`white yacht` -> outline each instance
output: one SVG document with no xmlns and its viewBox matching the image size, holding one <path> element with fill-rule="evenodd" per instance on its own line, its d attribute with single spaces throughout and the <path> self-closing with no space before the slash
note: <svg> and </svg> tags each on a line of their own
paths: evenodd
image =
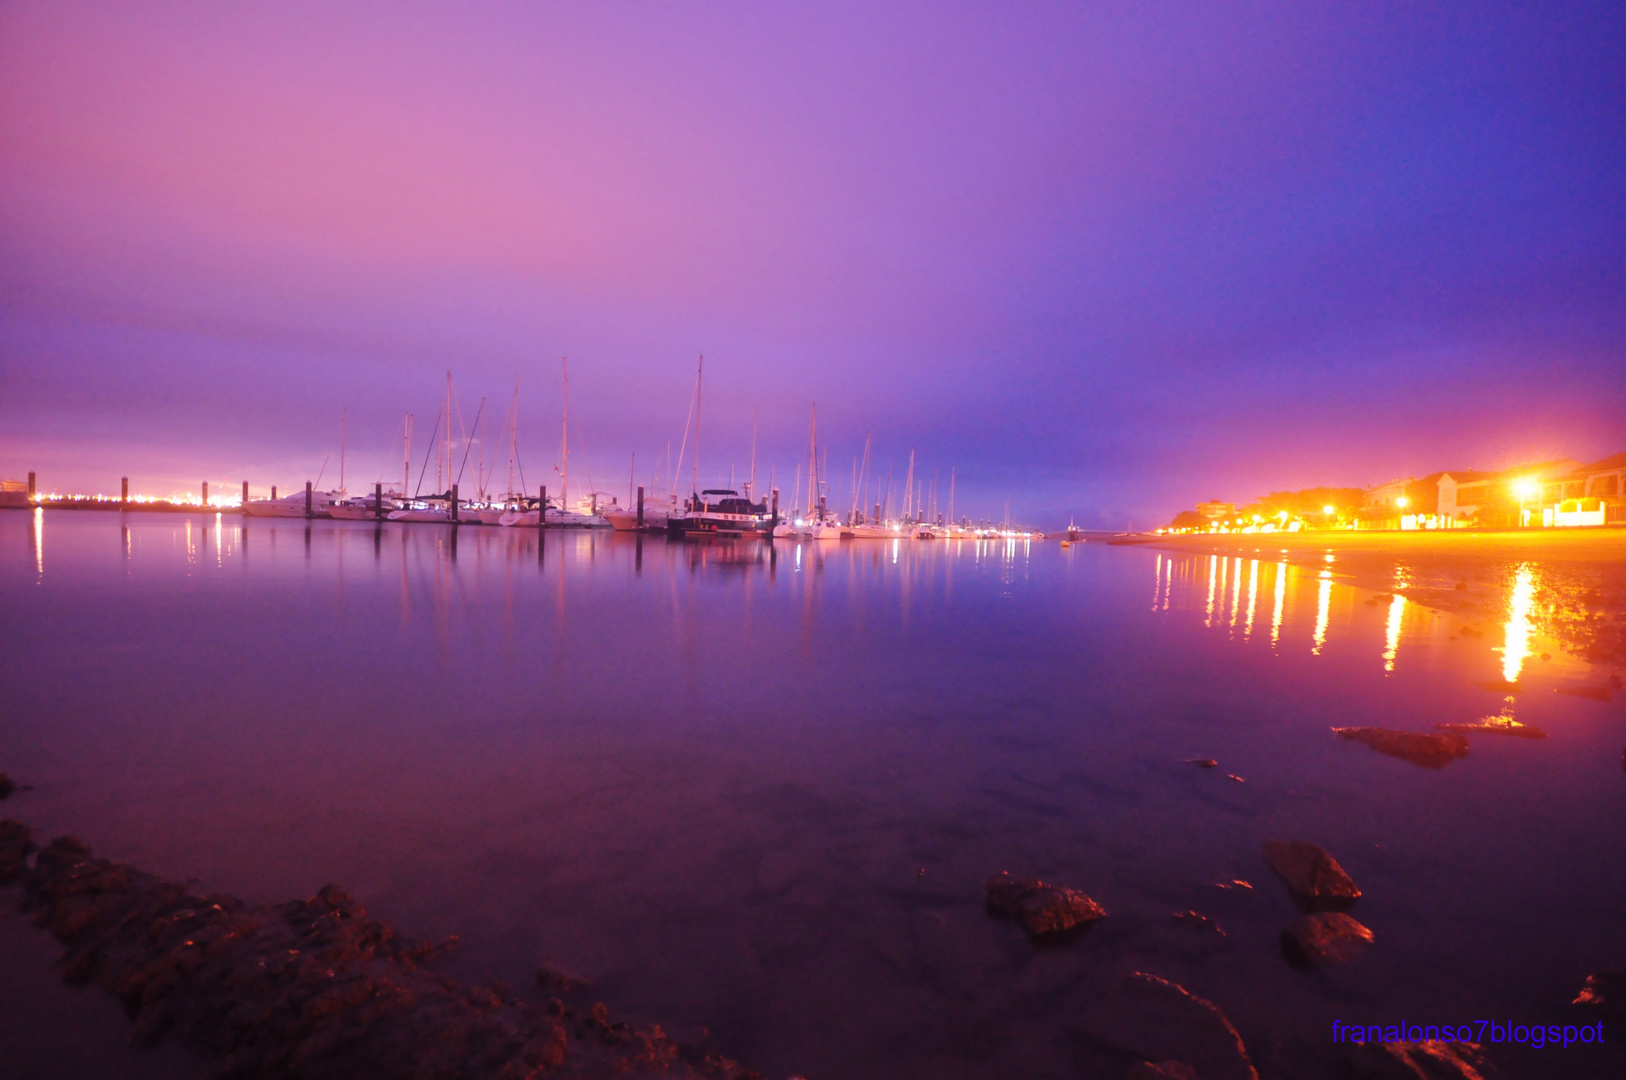
<svg viewBox="0 0 1626 1080">
<path fill-rule="evenodd" d="M 261 517 L 302 518 L 307 516 L 306 490 L 301 489 L 280 498 L 272 499 L 252 500 L 243 504 L 242 511 L 246 516 Z M 311 517 L 331 517 L 330 509 L 333 504 L 345 501 L 348 492 L 340 491 L 311 491 L 309 505 Z"/>
</svg>

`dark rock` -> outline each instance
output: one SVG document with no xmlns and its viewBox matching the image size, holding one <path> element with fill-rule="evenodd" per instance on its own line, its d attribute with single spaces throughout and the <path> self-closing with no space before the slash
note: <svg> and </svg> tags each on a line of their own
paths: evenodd
<svg viewBox="0 0 1626 1080">
<path fill-rule="evenodd" d="M 8 797 L 16 790 L 17 786 L 14 781 L 11 780 L 7 774 L 0 773 L 0 800 L 4 800 Z"/>
<path fill-rule="evenodd" d="M 1370 930 L 1347 914 L 1333 911 L 1308 914 L 1283 931 L 1281 939 L 1284 951 L 1294 962 L 1317 967 L 1324 967 L 1348 962 L 1373 942 L 1373 936 Z"/>
<path fill-rule="evenodd" d="M 1360 742 L 1385 755 L 1402 759 L 1420 767 L 1436 769 L 1442 768 L 1453 760 L 1467 756 L 1469 747 L 1467 738 L 1460 733 L 1428 734 L 1402 731 L 1373 727 L 1333 727 L 1333 731 L 1348 740 Z"/>
<path fill-rule="evenodd" d="M 1079 1027 L 1091 1040 L 1138 1057 L 1144 1063 L 1136 1068 L 1164 1068 L 1164 1073 L 1141 1073 L 1146 1077 L 1195 1075 L 1203 1080 L 1259 1080 L 1239 1032 L 1217 1006 L 1174 983 L 1153 975 L 1137 972 L 1085 1003 Z M 1187 1068 L 1189 1073 L 1167 1071 L 1169 1062 Z"/>
<path fill-rule="evenodd" d="M 1393 1042 L 1353 1046 L 1348 1049 L 1348 1064 L 1345 1074 L 1352 1080 L 1487 1080 L 1499 1074 L 1491 1069 L 1480 1046 L 1472 1043 L 1448 1043 L 1437 1041 Z"/>
<path fill-rule="evenodd" d="M 1609 1016 L 1626 1019 L 1626 968 L 1603 971 L 1589 976 L 1573 1003 L 1595 1009 Z"/>
<path fill-rule="evenodd" d="M 1171 1061 L 1161 1062 L 1140 1062 L 1131 1069 L 1130 1080 L 1200 1080 L 1196 1071 L 1190 1066 L 1183 1063 Z"/>
<path fill-rule="evenodd" d="M 1266 841 L 1262 849 L 1267 862 L 1298 900 L 1314 910 L 1345 909 L 1363 894 L 1333 857 L 1317 845 L 1301 842 Z"/>
<path fill-rule="evenodd" d="M 1440 730 L 1455 732 L 1463 734 L 1499 734 L 1528 739 L 1542 739 L 1547 737 L 1547 733 L 1542 729 L 1520 723 L 1516 721 L 1493 718 L 1474 723 L 1436 723 L 1435 727 Z"/>
<path fill-rule="evenodd" d="M 1221 937 L 1227 936 L 1225 931 L 1212 919 L 1194 910 L 1171 913 L 1172 920 L 1186 922 L 1197 930 L 1211 933 Z"/>
<path fill-rule="evenodd" d="M 1210 758 L 1196 758 L 1192 759 L 1185 759 L 1185 763 L 1192 764 L 1205 769 L 1211 769 L 1216 767 L 1218 763 L 1217 760 Z"/>
<path fill-rule="evenodd" d="M 373 920 L 355 898 L 330 885 L 307 900 L 255 906 L 225 895 L 196 895 L 183 886 L 96 857 L 79 841 L 60 837 L 39 852 L 32 869 L 25 862 L 33 846 L 27 829 L 15 822 L 0 822 L 0 874 L 22 880 L 26 904 L 60 937 L 73 939 L 62 970 L 69 981 L 96 983 L 125 1001 L 135 1025 L 132 1040 L 142 1046 L 174 1035 L 219 1060 L 226 1075 L 294 1080 L 421 1080 L 478 1076 L 507 1080 L 658 1075 L 686 1080 L 761 1080 L 757 1075 L 720 1056 L 684 1051 L 655 1026 L 643 1030 L 613 1019 L 602 1005 L 583 1015 L 555 1000 L 544 1006 L 515 1001 L 510 994 L 461 983 L 422 966 L 423 949 L 399 938 L 389 924 Z"/>
<path fill-rule="evenodd" d="M 1021 919 L 1029 933 L 1038 936 L 1059 933 L 1092 923 L 1106 915 L 1106 910 L 1088 896 L 1078 891 L 1049 885 L 1037 879 L 1014 878 L 1006 871 L 989 878 L 986 888 L 988 909 L 997 914 Z"/>
<path fill-rule="evenodd" d="M 1612 688 L 1606 685 L 1596 686 L 1586 685 L 1580 686 L 1567 686 L 1557 688 L 1556 692 L 1563 695 L 1585 698 L 1605 702 L 1610 701 L 1612 696 Z M 0 782 L 4 782 L 4 777 L 0 775 Z M 3 783 L 0 783 L 0 791 L 3 791 Z"/>
<path fill-rule="evenodd" d="M 2 820 L 0 824 L 0 884 L 5 884 L 25 872 L 27 858 L 35 849 L 31 832 L 27 827 L 14 820 Z"/>
<path fill-rule="evenodd" d="M 568 992 L 590 987 L 592 983 L 587 979 L 551 964 L 544 963 L 537 968 L 535 979 L 538 988 L 547 991 L 559 991 Z"/>
</svg>

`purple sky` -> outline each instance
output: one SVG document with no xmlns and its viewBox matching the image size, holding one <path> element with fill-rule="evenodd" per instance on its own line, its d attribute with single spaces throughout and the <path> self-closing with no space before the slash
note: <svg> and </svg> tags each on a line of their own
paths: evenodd
<svg viewBox="0 0 1626 1080">
<path fill-rule="evenodd" d="M 658 450 L 681 436 L 698 353 L 707 354 L 702 483 L 748 463 L 753 410 L 761 409 L 761 472 L 772 462 L 788 494 L 816 399 L 840 504 L 867 431 L 899 479 L 913 447 L 927 476 L 957 468 L 960 512 L 1095 525 L 1148 524 L 1195 500 L 1562 455 L 1588 459 L 1626 446 L 1626 6 L 1594 5 L 573 4 L 299 4 L 56 3 L 0 6 L 0 472 L 68 490 L 193 490 L 200 479 L 290 486 L 315 477 L 349 408 L 350 487 L 399 476 L 401 413 L 428 435 L 448 367 L 468 419 L 487 394 L 500 418 L 521 376 L 521 451 L 532 487 L 558 457 L 559 356 L 571 356 L 573 408 L 598 487 L 624 492 L 632 453 L 646 481 Z"/>
</svg>

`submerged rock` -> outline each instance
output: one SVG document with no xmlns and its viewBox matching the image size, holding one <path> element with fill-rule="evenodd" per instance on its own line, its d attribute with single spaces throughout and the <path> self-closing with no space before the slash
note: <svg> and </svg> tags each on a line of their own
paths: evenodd
<svg viewBox="0 0 1626 1080">
<path fill-rule="evenodd" d="M 1198 930 L 1208 932 L 1220 937 L 1227 937 L 1226 932 L 1211 918 L 1194 910 L 1171 913 L 1171 919 L 1184 922 Z"/>
<path fill-rule="evenodd" d="M 544 963 L 538 967 L 535 976 L 535 981 L 539 989 L 547 991 L 557 991 L 568 992 L 591 987 L 592 981 L 551 964 Z"/>
<path fill-rule="evenodd" d="M 1580 685 L 1578 686 L 1566 686 L 1557 688 L 1556 692 L 1563 695 L 1585 698 L 1605 702 L 1610 702 L 1612 695 L 1612 688 L 1607 685 Z M 0 797 L 3 797 L 3 787 L 4 777 L 0 774 Z"/>
<path fill-rule="evenodd" d="M 1491 1070 L 1480 1045 L 1471 1043 L 1451 1043 L 1431 1040 L 1419 1042 L 1394 1042 L 1360 1045 L 1350 1048 L 1346 1075 L 1352 1080 L 1487 1080 L 1499 1074 Z"/>
<path fill-rule="evenodd" d="M 1573 1003 L 1595 1009 L 1607 1015 L 1626 1019 L 1626 968 L 1598 972 L 1589 976 Z"/>
<path fill-rule="evenodd" d="M 1400 731 L 1377 727 L 1335 727 L 1331 730 L 1348 740 L 1360 742 L 1383 754 L 1401 759 L 1421 767 L 1439 769 L 1455 759 L 1467 756 L 1469 747 L 1467 738 L 1460 733 L 1430 734 Z"/>
<path fill-rule="evenodd" d="M 1037 879 L 1014 878 L 1006 871 L 988 879 L 986 890 L 987 909 L 997 914 L 1021 919 L 1029 933 L 1038 936 L 1059 933 L 1092 923 L 1107 914 L 1104 908 L 1084 893 L 1071 889 L 1049 885 Z"/>
<path fill-rule="evenodd" d="M 1435 727 L 1440 730 L 1468 734 L 1500 734 L 1529 739 L 1543 739 L 1548 737 L 1544 730 L 1515 721 L 1500 719 L 1488 719 L 1475 723 L 1436 723 Z"/>
<path fill-rule="evenodd" d="M 1333 857 L 1317 845 L 1301 842 L 1266 841 L 1262 849 L 1267 862 L 1299 901 L 1316 910 L 1339 909 L 1347 907 L 1362 895 L 1361 891 Z"/>
<path fill-rule="evenodd" d="M 1310 966 L 1323 967 L 1349 962 L 1374 941 L 1370 930 L 1353 918 L 1340 912 L 1318 912 L 1306 915 L 1282 932 L 1282 947 L 1291 960 Z"/>
<path fill-rule="evenodd" d="M 1092 1040 L 1142 1058 L 1135 1075 L 1150 1078 L 1198 1076 L 1203 1080 L 1258 1080 L 1258 1075 L 1237 1029 L 1216 1005 L 1173 982 L 1151 974 L 1136 972 L 1126 977 L 1113 991 L 1085 1004 L 1086 1012 L 1078 1026 Z"/>
<path fill-rule="evenodd" d="M 0 884 L 6 884 L 25 871 L 27 858 L 35 848 L 30 831 L 27 827 L 14 820 L 2 820 L 0 824 Z"/>
<path fill-rule="evenodd" d="M 1200 1080 L 1196 1071 L 1190 1066 L 1180 1062 L 1170 1061 L 1161 1062 L 1140 1062 L 1131 1069 L 1130 1080 Z"/>
<path fill-rule="evenodd" d="M 308 900 L 273 905 L 249 904 L 228 895 L 195 895 L 186 887 L 96 857 L 78 840 L 60 837 L 40 852 L 31 870 L 23 861 L 31 844 L 26 827 L 0 822 L 0 869 L 22 881 L 27 906 L 69 946 L 62 967 L 68 981 L 96 983 L 123 999 L 135 1023 L 134 1042 L 147 1045 L 173 1034 L 220 1060 L 224 1074 L 288 1080 L 516 1080 L 630 1076 L 744 1080 L 761 1077 L 720 1056 L 684 1051 L 655 1026 L 642 1029 L 612 1019 L 602 1004 L 580 1013 L 553 999 L 544 1005 L 513 1000 L 511 995 L 457 981 L 424 968 L 420 961 L 433 947 L 413 947 L 346 893 L 330 884 Z"/>
<path fill-rule="evenodd" d="M 3 800 L 10 796 L 16 789 L 17 785 L 4 773 L 0 773 L 0 800 Z"/>
</svg>

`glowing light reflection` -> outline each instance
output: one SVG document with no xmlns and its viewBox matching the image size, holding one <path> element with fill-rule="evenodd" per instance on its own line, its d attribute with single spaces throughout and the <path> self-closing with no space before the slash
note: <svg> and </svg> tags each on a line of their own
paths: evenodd
<svg viewBox="0 0 1626 1080">
<path fill-rule="evenodd" d="M 1232 591 L 1230 603 L 1230 625 L 1234 630 L 1239 616 L 1242 579 L 1242 557 L 1236 557 L 1235 574 L 1232 584 Z"/>
<path fill-rule="evenodd" d="M 1164 558 L 1160 553 L 1157 557 L 1155 571 L 1156 575 L 1155 579 L 1154 596 L 1152 606 L 1153 611 L 1159 610 L 1162 601 L 1163 583 L 1163 570 Z"/>
<path fill-rule="evenodd" d="M 1218 574 L 1218 555 L 1211 555 L 1208 579 L 1208 588 L 1205 615 L 1205 627 L 1212 627 Z"/>
<path fill-rule="evenodd" d="M 1393 596 L 1388 615 L 1386 631 L 1386 646 L 1383 655 L 1384 669 L 1387 674 L 1394 670 L 1401 630 L 1404 609 L 1407 601 L 1403 595 L 1397 593 Z"/>
<path fill-rule="evenodd" d="M 1513 592 L 1510 598 L 1510 616 L 1505 626 L 1505 644 L 1503 650 L 1503 679 L 1509 683 L 1517 682 L 1524 663 L 1530 654 L 1529 641 L 1533 628 L 1529 617 L 1533 606 L 1534 590 L 1533 572 L 1526 563 L 1520 566 L 1516 572 Z"/>
<path fill-rule="evenodd" d="M 1248 604 L 1244 630 L 1244 636 L 1245 640 L 1251 637 L 1255 616 L 1257 595 L 1259 560 L 1250 560 L 1248 583 Z"/>
<path fill-rule="evenodd" d="M 1278 645 L 1284 610 L 1287 569 L 1287 564 L 1284 560 L 1276 566 L 1275 579 L 1274 607 L 1271 632 L 1271 643 L 1273 647 Z"/>
<path fill-rule="evenodd" d="M 1325 644 L 1328 622 L 1332 582 L 1330 569 L 1323 569 L 1319 574 L 1318 607 L 1312 654 L 1319 656 Z"/>
<path fill-rule="evenodd" d="M 33 529 L 34 551 L 37 574 L 43 575 L 43 509 L 36 506 L 33 516 Z"/>
</svg>

